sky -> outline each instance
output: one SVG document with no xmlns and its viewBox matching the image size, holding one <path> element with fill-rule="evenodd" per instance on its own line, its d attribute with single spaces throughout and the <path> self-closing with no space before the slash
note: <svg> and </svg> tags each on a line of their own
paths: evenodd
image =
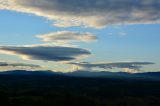
<svg viewBox="0 0 160 106">
<path fill-rule="evenodd" d="M 158 0 L 108 0 L 84 0 L 80 1 L 76 0 L 0 0 L 0 70 L 3 71 L 13 69 L 49 70 L 66 72 L 80 70 L 96 70 L 100 71 L 102 70 L 136 72 L 160 71 L 160 23 L 160 1 Z"/>
</svg>

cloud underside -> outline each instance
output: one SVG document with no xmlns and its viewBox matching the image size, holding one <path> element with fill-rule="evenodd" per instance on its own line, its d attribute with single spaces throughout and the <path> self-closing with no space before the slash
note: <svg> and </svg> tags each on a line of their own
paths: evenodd
<svg viewBox="0 0 160 106">
<path fill-rule="evenodd" d="M 0 0 L 0 9 L 5 9 L 12 10 L 20 12 L 35 14 L 35 15 L 40 16 L 46 17 L 47 19 L 52 20 L 55 26 L 65 27 L 72 26 L 86 26 L 99 28 L 100 27 L 117 24 L 145 24 L 156 23 L 160 23 L 160 1 L 158 0 Z"/>
<path fill-rule="evenodd" d="M 83 58 L 81 57 L 85 56 L 92 54 L 87 50 L 79 48 L 67 47 L 60 47 L 56 46 L 58 47 L 53 46 L 55 47 L 47 46 L 30 46 L 26 47 L 28 46 L 24 47 L 20 46 L 22 47 L 10 46 L 1 46 L 0 49 L 0 53 L 2 53 L 12 55 L 16 55 L 22 57 L 24 59 L 35 60 L 52 61 L 69 61 L 74 60 L 79 58 Z"/>
<path fill-rule="evenodd" d="M 146 65 L 151 65 L 155 63 L 149 62 L 122 62 L 108 63 L 96 63 L 98 64 L 94 63 L 82 62 L 80 63 L 69 63 L 77 66 L 78 66 L 82 68 L 91 69 L 97 68 L 106 69 L 116 69 L 114 68 L 124 69 L 124 70 L 129 72 L 130 70 L 130 72 L 141 71 L 141 67 L 142 68 Z"/>
</svg>

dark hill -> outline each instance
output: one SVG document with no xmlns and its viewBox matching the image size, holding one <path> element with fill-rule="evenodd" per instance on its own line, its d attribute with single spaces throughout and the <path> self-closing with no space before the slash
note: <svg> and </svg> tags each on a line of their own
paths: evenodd
<svg viewBox="0 0 160 106">
<path fill-rule="evenodd" d="M 91 77 L 106 78 L 120 78 L 135 79 L 145 79 L 156 80 L 160 80 L 160 72 L 154 72 L 138 73 L 134 73 L 134 74 L 123 72 L 113 72 L 105 71 L 97 72 L 83 71 L 79 70 L 74 72 L 63 73 L 59 72 L 54 72 L 49 70 L 45 70 L 41 71 L 42 70 L 37 71 L 33 71 L 19 70 L 14 70 L 10 71 L 0 72 L 0 75 L 33 75 L 40 76 L 38 75 L 45 76 L 54 76 L 56 75 L 61 76 L 76 77 Z"/>
<path fill-rule="evenodd" d="M 99 73 L 95 72 L 85 72 L 63 73 L 59 73 L 48 71 L 35 71 L 13 70 L 15 71 L 1 72 L 0 75 L 0 106 L 9 106 L 13 105 L 20 106 L 74 106 L 160 106 L 160 81 L 156 80 L 144 80 L 138 79 L 137 80 L 137 74 L 121 73 L 117 73 L 103 72 Z M 158 73 L 143 73 L 138 74 L 138 78 L 140 76 L 159 76 Z M 136 76 L 136 79 L 127 77 L 112 77 L 117 75 L 118 76 Z M 83 77 L 88 73 L 88 75 L 92 75 L 92 77 Z M 74 76 L 79 74 L 77 73 L 84 73 L 78 76 Z"/>
</svg>

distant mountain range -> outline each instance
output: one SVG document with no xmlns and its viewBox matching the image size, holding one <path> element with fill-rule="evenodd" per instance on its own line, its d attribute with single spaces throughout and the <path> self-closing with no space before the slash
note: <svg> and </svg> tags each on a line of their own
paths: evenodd
<svg viewBox="0 0 160 106">
<path fill-rule="evenodd" d="M 0 72 L 0 75 L 56 75 L 61 73 L 50 71 L 51 70 L 40 71 L 42 70 L 37 71 L 33 71 L 21 70 L 10 70 L 12 71 L 8 71 Z"/>
<path fill-rule="evenodd" d="M 18 70 L 14 70 L 10 71 L 0 72 L 0 75 L 34 75 L 38 76 L 36 75 L 43 76 L 56 76 L 54 75 L 62 76 L 77 77 L 92 77 L 107 78 L 122 78 L 137 79 L 147 79 L 156 80 L 160 80 L 160 72 L 151 72 L 139 73 L 135 73 L 119 72 L 115 72 L 103 71 L 99 72 L 83 71 L 79 70 L 77 71 L 65 73 L 58 72 L 54 72 L 49 70 L 43 71 L 39 70 L 41 71 L 34 71 Z"/>
<path fill-rule="evenodd" d="M 71 72 L 66 74 L 70 76 L 83 77 L 101 77 L 106 78 L 104 77 L 113 78 L 122 78 L 137 79 L 147 79 L 160 80 L 160 72 L 151 72 L 139 73 L 135 73 L 119 72 L 114 72 L 104 71 L 98 72 L 82 71 L 74 71 L 76 72 Z"/>
</svg>

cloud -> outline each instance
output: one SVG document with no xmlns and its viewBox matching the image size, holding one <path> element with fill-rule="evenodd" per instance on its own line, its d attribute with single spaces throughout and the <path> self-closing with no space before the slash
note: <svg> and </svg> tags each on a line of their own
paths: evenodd
<svg viewBox="0 0 160 106">
<path fill-rule="evenodd" d="M 57 31 L 59 32 L 54 32 L 46 34 L 41 35 L 37 35 L 37 37 L 42 39 L 42 41 L 49 42 L 89 42 L 94 41 L 98 38 L 96 36 L 88 32 L 87 33 L 83 33 L 68 31 Z"/>
<path fill-rule="evenodd" d="M 85 49 L 69 47 L 59 47 L 53 46 L 55 47 L 49 46 L 18 46 L 20 47 L 16 46 L 0 46 L 0 53 L 2 53 L 12 55 L 16 55 L 22 57 L 24 59 L 36 60 L 51 61 L 69 61 L 74 60 L 79 58 L 83 58 L 81 57 L 89 55 L 91 54 L 90 51 L 89 51 Z"/>
<path fill-rule="evenodd" d="M 81 62 L 79 63 L 69 63 L 77 66 L 78 66 L 82 68 L 94 69 L 95 68 L 109 69 L 113 69 L 117 68 L 124 69 L 126 71 L 135 72 L 136 71 L 140 71 L 143 66 L 147 65 L 151 65 L 155 63 L 149 62 L 122 62 L 108 63 L 91 63 L 85 62 Z"/>
<path fill-rule="evenodd" d="M 36 68 L 40 68 L 40 66 L 38 65 L 30 64 L 18 63 L 14 63 L 4 62 L 0 62 L 0 67 L 10 67 L 8 66 L 17 67 L 29 67 Z"/>
<path fill-rule="evenodd" d="M 45 17 L 50 20 L 53 20 L 54 24 L 54 25 L 62 27 L 74 26 L 78 26 L 83 25 L 81 26 L 97 27 L 95 28 L 103 27 L 108 25 L 121 24 L 143 24 L 160 23 L 160 1 L 158 0 L 0 0 L 0 9 L 5 9 L 17 11 L 21 12 L 34 14 L 38 16 L 42 16 Z"/>
<path fill-rule="evenodd" d="M 40 68 L 40 70 L 44 67 L 38 66 L 40 65 L 30 64 L 21 63 L 7 62 L 0 62 L 0 71 L 11 70 L 23 69 L 26 70 L 39 70 Z"/>
</svg>

